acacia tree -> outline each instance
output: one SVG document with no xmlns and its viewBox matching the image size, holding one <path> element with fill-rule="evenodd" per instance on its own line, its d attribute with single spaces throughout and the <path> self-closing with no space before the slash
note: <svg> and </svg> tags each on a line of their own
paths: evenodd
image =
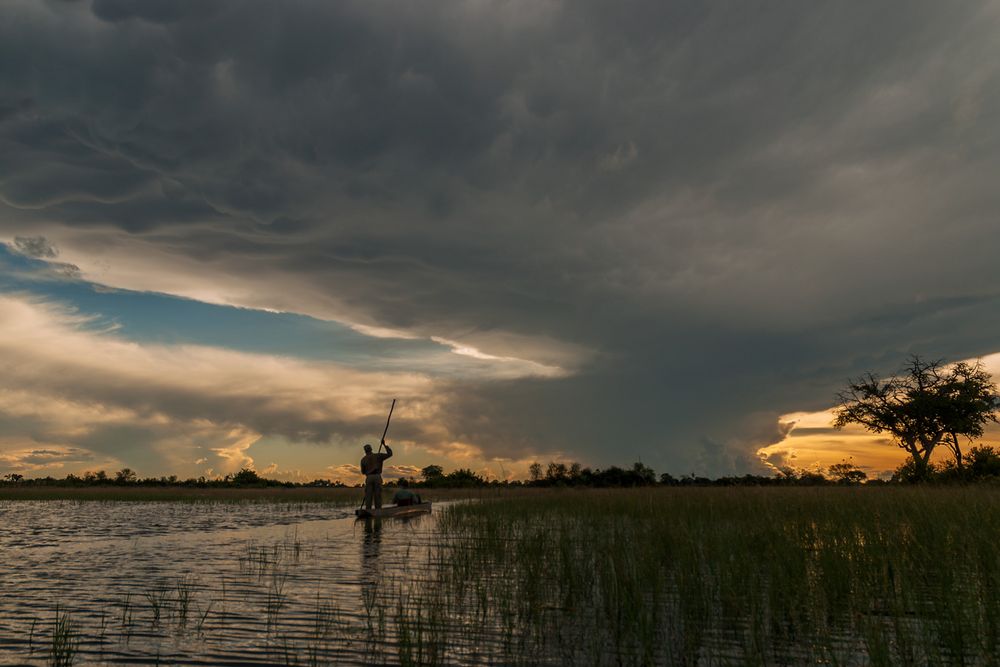
<svg viewBox="0 0 1000 667">
<path fill-rule="evenodd" d="M 996 410 L 1000 398 L 990 375 L 978 361 L 974 366 L 963 361 L 951 367 L 949 382 L 942 388 L 943 402 L 942 406 L 949 429 L 944 440 L 945 445 L 950 449 L 955 459 L 956 468 L 961 472 L 964 466 L 963 457 L 959 436 L 964 436 L 970 443 L 976 438 L 982 437 L 986 423 L 991 421 L 997 424 Z"/>
<path fill-rule="evenodd" d="M 929 469 L 929 460 L 935 448 L 943 442 L 952 450 L 958 467 L 962 466 L 959 436 L 971 439 L 982 436 L 987 421 L 997 422 L 996 413 L 1000 397 L 990 375 L 979 362 L 972 364 L 962 362 L 945 367 L 941 361 L 926 361 L 913 355 L 903 371 L 891 378 L 882 379 L 871 373 L 849 382 L 847 389 L 839 393 L 834 426 L 839 429 L 849 424 L 859 424 L 874 433 L 888 433 L 912 458 L 915 475 L 918 479 L 926 479 Z"/>
<path fill-rule="evenodd" d="M 425 467 L 421 471 L 421 475 L 425 482 L 434 482 L 443 477 L 443 466 L 431 464 Z"/>
<path fill-rule="evenodd" d="M 829 466 L 828 473 L 836 482 L 843 484 L 859 484 L 863 482 L 867 479 L 867 474 L 853 463 L 845 461 Z"/>
</svg>

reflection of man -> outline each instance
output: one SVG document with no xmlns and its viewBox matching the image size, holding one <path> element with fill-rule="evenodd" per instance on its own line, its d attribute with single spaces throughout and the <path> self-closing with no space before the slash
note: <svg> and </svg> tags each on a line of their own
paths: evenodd
<svg viewBox="0 0 1000 667">
<path fill-rule="evenodd" d="M 365 509 L 371 509 L 373 499 L 375 508 L 382 508 L 382 479 L 381 474 L 384 461 L 392 456 L 392 449 L 382 440 L 381 444 L 385 447 L 386 453 L 373 453 L 370 443 L 364 445 L 365 454 L 360 463 L 361 472 L 365 477 L 365 488 L 364 505 Z"/>
<path fill-rule="evenodd" d="M 393 503 L 399 506 L 407 506 L 422 503 L 420 496 L 412 491 L 408 488 L 409 484 L 406 479 L 401 479 L 397 481 L 398 489 L 393 498 Z"/>
</svg>

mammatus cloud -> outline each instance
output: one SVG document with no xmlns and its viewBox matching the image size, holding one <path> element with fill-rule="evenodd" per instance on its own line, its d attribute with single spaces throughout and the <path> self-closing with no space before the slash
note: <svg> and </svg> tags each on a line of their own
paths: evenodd
<svg viewBox="0 0 1000 667">
<path fill-rule="evenodd" d="M 564 452 L 596 464 L 629 463 L 638 456 L 659 469 L 718 475 L 758 465 L 757 447 L 782 441 L 780 417 L 791 412 L 823 410 L 845 378 L 867 369 L 891 371 L 909 351 L 955 359 L 994 352 L 999 330 L 1000 273 L 993 248 L 1000 197 L 993 177 L 1000 165 L 999 6 L 986 0 L 958 5 L 930 0 L 817 6 L 799 2 L 719 7 L 697 1 L 449 3 L 404 7 L 367 2 L 35 2 L 11 0 L 0 25 L 0 240 L 33 239 L 21 251 L 43 258 L 48 247 L 95 283 L 347 321 L 361 331 L 451 340 L 459 350 L 532 364 L 539 374 L 435 387 L 434 404 L 448 404 L 433 426 L 449 435 L 429 440 L 479 446 L 486 455 L 516 459 L 541 451 Z M 265 385 L 279 393 L 268 401 L 229 388 L 199 411 L 182 386 L 157 396 L 181 413 L 229 425 L 259 400 L 262 414 L 242 426 L 310 439 L 352 430 L 351 424 L 288 408 L 287 386 Z"/>
<path fill-rule="evenodd" d="M 15 237 L 13 245 L 19 252 L 29 257 L 44 259 L 50 259 L 55 258 L 58 254 L 56 250 L 44 237 L 37 236 L 35 237 Z"/>
</svg>

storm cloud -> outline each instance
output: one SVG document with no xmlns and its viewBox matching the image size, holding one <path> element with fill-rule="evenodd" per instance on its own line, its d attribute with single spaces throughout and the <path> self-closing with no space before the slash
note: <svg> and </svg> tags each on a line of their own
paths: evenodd
<svg viewBox="0 0 1000 667">
<path fill-rule="evenodd" d="M 1000 170 L 1000 5 L 994 2 L 764 3 L 524 1 L 435 3 L 93 0 L 89 2 L 11 1 L 0 14 L 0 238 L 39 258 L 58 256 L 94 283 L 347 322 L 360 331 L 441 339 L 483 354 L 559 368 L 550 376 L 458 380 L 435 385 L 436 427 L 499 458 L 559 451 L 596 465 L 641 459 L 661 469 L 710 474 L 745 471 L 756 465 L 755 449 L 784 438 L 779 414 L 826 408 L 843 379 L 864 369 L 892 371 L 909 351 L 953 360 L 995 352 L 1000 331 L 1000 266 L 995 255 Z M 228 395 L 218 420 L 243 424 L 273 413 Z M 320 439 L 351 424 L 325 424 L 291 437 Z"/>
</svg>

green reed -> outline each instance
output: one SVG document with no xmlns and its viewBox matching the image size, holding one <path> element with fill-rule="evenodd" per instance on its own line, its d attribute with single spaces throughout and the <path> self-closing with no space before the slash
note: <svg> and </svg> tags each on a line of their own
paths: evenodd
<svg viewBox="0 0 1000 667">
<path fill-rule="evenodd" d="M 197 585 L 197 581 L 189 576 L 184 576 L 176 585 L 176 589 L 175 612 L 178 626 L 184 628 L 187 624 L 188 618 Z"/>
<path fill-rule="evenodd" d="M 837 664 L 919 664 L 924 663 L 979 664 L 995 653 L 1000 612 L 1000 554 L 994 544 L 1000 529 L 1000 490 L 985 488 L 903 488 L 729 489 L 709 488 L 553 492 L 545 496 L 449 506 L 440 517 L 442 536 L 432 581 L 412 588 L 397 609 L 401 662 L 411 662 L 427 639 L 427 609 L 441 608 L 448 617 L 435 624 L 479 639 L 490 660 L 530 663 L 540 661 L 639 664 L 768 664 L 813 661 Z"/>
<path fill-rule="evenodd" d="M 79 640 L 76 629 L 76 625 L 68 612 L 61 612 L 57 606 L 55 613 L 55 617 L 49 654 L 48 664 L 54 667 L 68 667 L 73 664 L 77 654 L 79 645 Z"/>
<path fill-rule="evenodd" d="M 288 621 L 302 615 L 295 568 L 321 551 L 293 530 L 272 543 L 248 542 L 238 555 L 240 585 L 232 593 L 223 574 L 218 597 L 190 574 L 116 601 L 113 617 L 120 622 L 127 643 L 136 609 L 159 630 L 210 641 L 223 627 L 228 605 L 253 602 L 266 623 L 268 638 L 286 664 L 332 664 L 346 647 L 362 652 L 370 663 L 771 665 L 812 662 L 835 665 L 992 664 L 1000 642 L 1000 559 L 995 536 L 1000 534 L 1000 489 L 982 488 L 668 488 L 621 490 L 568 490 L 500 496 L 439 508 L 433 542 L 407 547 L 401 570 L 373 568 L 359 582 L 356 607 L 342 614 L 319 588 L 305 627 Z M 78 661 L 78 630 L 64 614 L 66 630 L 54 632 L 51 655 Z"/>
<path fill-rule="evenodd" d="M 149 606 L 151 615 L 151 623 L 154 627 L 159 626 L 169 603 L 169 590 L 164 587 L 159 587 L 143 592 Z"/>
</svg>

